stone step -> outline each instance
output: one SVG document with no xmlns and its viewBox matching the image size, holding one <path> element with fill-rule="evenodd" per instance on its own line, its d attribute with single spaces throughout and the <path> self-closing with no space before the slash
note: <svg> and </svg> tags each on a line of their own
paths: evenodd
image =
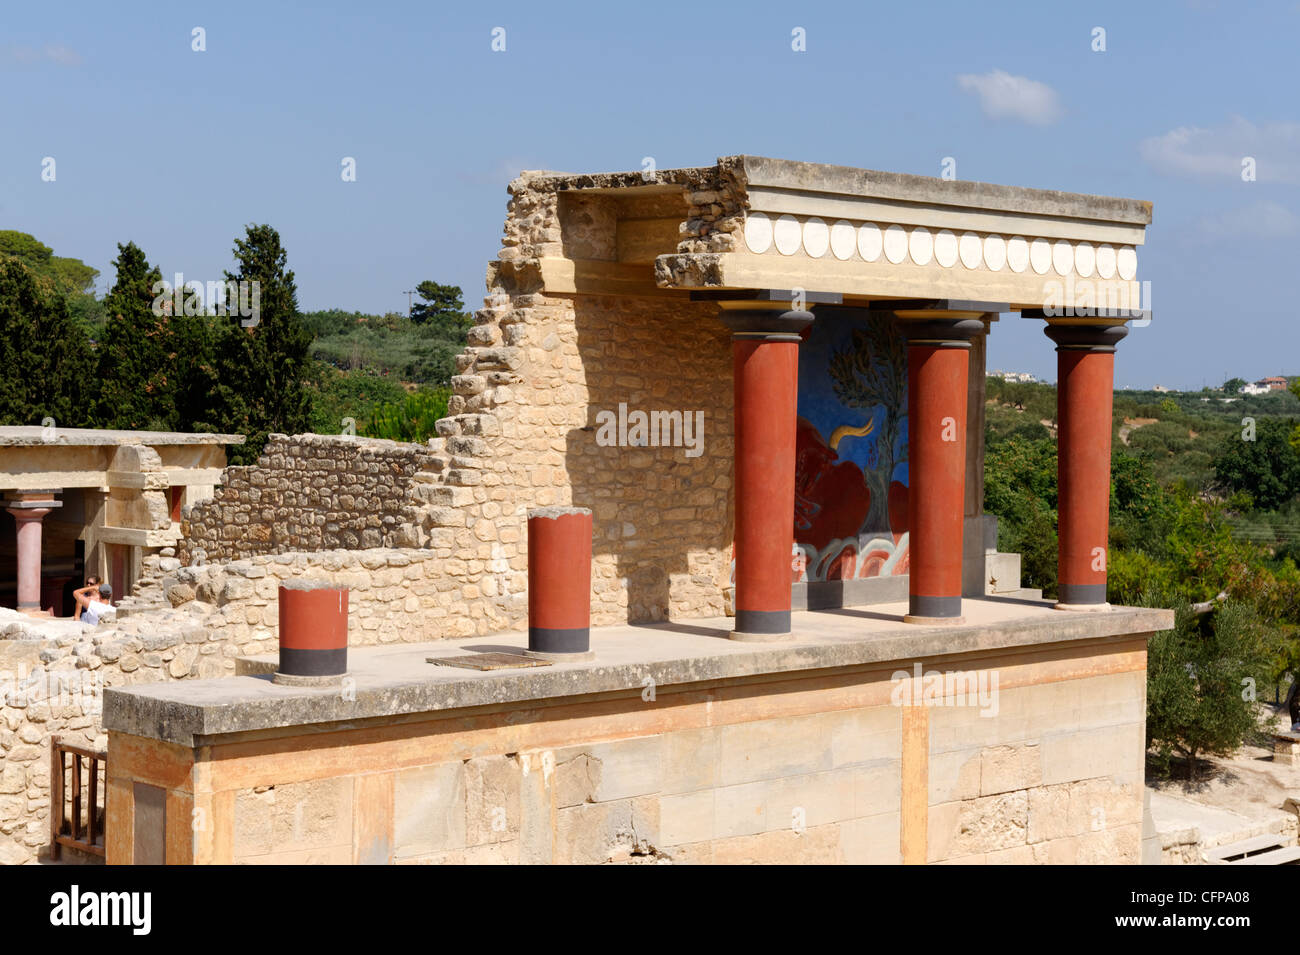
<svg viewBox="0 0 1300 955">
<path fill-rule="evenodd" d="M 1300 846 L 1293 846 L 1280 848 L 1259 854 L 1253 855 L 1227 863 L 1234 865 L 1300 865 Z"/>
<path fill-rule="evenodd" d="M 1019 588 L 1010 591 L 984 594 L 987 599 L 1008 599 L 1041 600 L 1043 597 L 1042 590 L 1035 588 Z"/>
<path fill-rule="evenodd" d="M 1285 847 L 1286 837 L 1277 833 L 1267 833 L 1209 849 L 1205 855 L 1212 864 L 1281 864 L 1285 861 L 1300 857 L 1300 846 Z M 1292 852 L 1296 854 L 1274 863 L 1262 861 L 1279 853 Z"/>
</svg>

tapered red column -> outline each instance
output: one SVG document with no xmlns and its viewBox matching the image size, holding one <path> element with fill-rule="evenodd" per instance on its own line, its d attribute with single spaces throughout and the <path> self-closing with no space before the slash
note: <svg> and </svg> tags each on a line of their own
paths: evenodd
<svg viewBox="0 0 1300 955">
<path fill-rule="evenodd" d="M 42 525 L 43 519 L 53 509 L 62 506 L 62 502 L 55 499 L 53 491 L 32 491 L 28 492 L 12 492 L 5 506 L 16 522 L 17 568 L 17 609 L 23 612 L 37 614 L 41 613 Z"/>
<path fill-rule="evenodd" d="M 745 310 L 724 312 L 723 319 L 733 331 L 735 458 L 735 640 L 776 640 L 790 636 L 795 482 L 795 461 L 799 332 L 813 320 L 810 312 Z"/>
<path fill-rule="evenodd" d="M 972 338 L 983 331 L 983 322 L 972 319 L 944 319 L 901 323 L 900 327 L 908 340 L 909 532 L 909 612 L 904 619 L 909 623 L 962 623 L 962 574 L 968 366 Z"/>
<path fill-rule="evenodd" d="M 1127 334 L 1125 326 L 1051 326 L 1044 331 L 1057 345 L 1058 360 L 1057 393 L 1058 446 L 1058 607 L 1062 609 L 1106 609 L 1112 413 L 1115 344 Z"/>
</svg>

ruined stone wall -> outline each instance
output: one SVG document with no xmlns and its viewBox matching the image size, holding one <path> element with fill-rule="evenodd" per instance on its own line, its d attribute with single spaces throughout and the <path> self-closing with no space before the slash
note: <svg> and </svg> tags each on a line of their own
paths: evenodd
<svg viewBox="0 0 1300 955">
<path fill-rule="evenodd" d="M 428 550 L 379 548 L 368 550 L 266 555 L 226 563 L 184 567 L 174 557 L 147 557 L 149 589 L 123 609 L 119 620 L 94 627 L 70 621 L 43 621 L 9 612 L 0 629 L 0 865 L 35 861 L 49 846 L 50 744 L 54 736 L 102 750 L 106 742 L 100 722 L 103 688 L 163 681 L 218 678 L 235 674 L 237 657 L 274 653 L 278 645 L 277 587 L 283 580 L 306 577 L 328 579 L 349 587 L 349 642 L 352 647 L 425 641 L 490 632 L 482 604 L 506 584 L 489 568 L 476 565 L 471 583 L 470 562 L 442 560 Z M 69 849 L 64 855 L 75 861 L 79 854 Z"/>
<path fill-rule="evenodd" d="M 503 249 L 489 271 L 490 293 L 458 361 L 448 418 L 439 423 L 448 456 L 436 480 L 415 489 L 426 504 L 423 542 L 436 549 L 505 563 L 513 573 L 515 595 L 526 587 L 526 514 L 532 508 L 554 504 L 587 506 L 594 515 L 592 622 L 596 625 L 724 614 L 730 562 L 732 422 L 730 341 L 712 306 L 683 298 L 544 294 L 538 259 L 577 252 L 592 258 L 612 257 L 610 217 L 598 197 L 574 199 L 564 210 L 559 195 L 532 179 L 514 181 Z M 597 414 L 617 411 L 622 403 L 631 411 L 703 412 L 702 452 L 688 456 L 684 447 L 603 446 L 597 443 Z M 721 183 L 684 183 L 680 204 L 701 214 L 682 241 L 699 241 L 730 205 L 692 200 L 720 200 Z M 486 607 L 489 617 L 516 629 L 525 625 L 526 602 L 516 597 Z"/>
<path fill-rule="evenodd" d="M 212 499 L 189 507 L 183 518 L 179 557 L 185 564 L 200 559 L 209 562 L 244 558 L 259 554 L 410 545 L 414 512 L 409 488 L 431 461 L 428 448 L 389 441 L 342 436 L 273 434 L 255 466 L 227 467 L 222 484 Z"/>
</svg>

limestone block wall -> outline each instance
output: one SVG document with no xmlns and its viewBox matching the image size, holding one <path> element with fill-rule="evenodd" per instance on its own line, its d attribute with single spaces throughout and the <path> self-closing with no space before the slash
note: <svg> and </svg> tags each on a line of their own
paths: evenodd
<svg viewBox="0 0 1300 955">
<path fill-rule="evenodd" d="M 341 436 L 273 434 L 256 466 L 228 467 L 213 498 L 187 508 L 182 521 L 183 538 L 178 554 L 183 563 L 233 560 L 263 554 L 336 549 L 362 549 L 411 544 L 414 511 L 409 488 L 433 459 L 427 447 L 388 441 Z"/>
<path fill-rule="evenodd" d="M 970 710 L 952 706 L 929 707 L 928 854 L 929 862 L 1039 864 L 1136 864 L 1140 861 L 1145 743 L 1145 669 L 1125 669 L 1122 657 L 1093 666 L 1097 674 L 998 688 L 996 711 L 972 719 Z M 1010 667 L 1000 672 L 1003 681 L 1016 678 Z"/>
<path fill-rule="evenodd" d="M 198 747 L 115 733 L 110 743 L 117 831 L 126 831 L 136 785 L 161 787 L 181 819 L 200 806 L 212 814 L 211 836 L 167 848 L 167 861 L 181 863 L 764 863 L 888 863 L 1137 864 L 1141 840 L 1145 635 L 1111 644 L 1048 654 L 1018 651 L 954 659 L 942 671 L 992 691 L 977 703 L 956 690 L 902 698 L 898 690 L 913 680 L 913 661 L 702 684 L 663 686 L 647 700 L 638 687 L 579 699 L 548 698 L 492 707 L 368 719 L 303 730 L 290 727 L 205 738 Z M 132 861 L 133 848 L 126 839 L 109 849 L 109 859 Z"/>
</svg>

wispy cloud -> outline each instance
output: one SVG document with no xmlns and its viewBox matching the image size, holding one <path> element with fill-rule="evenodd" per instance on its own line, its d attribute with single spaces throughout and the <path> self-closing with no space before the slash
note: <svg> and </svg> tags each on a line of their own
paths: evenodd
<svg viewBox="0 0 1300 955">
<path fill-rule="evenodd" d="M 1057 92 L 1047 84 L 1021 76 L 1011 75 L 997 68 L 986 74 L 963 74 L 956 77 L 961 90 L 975 93 L 979 98 L 981 109 L 988 118 L 1016 120 L 1033 125 L 1049 125 L 1058 121 L 1064 113 Z"/>
<path fill-rule="evenodd" d="M 525 159 L 507 157 L 486 168 L 473 170 L 462 170 L 455 174 L 461 182 L 472 185 L 487 185 L 504 187 L 526 169 L 535 169 L 542 168 L 537 162 Z"/>
<path fill-rule="evenodd" d="M 47 45 L 44 49 L 45 58 L 59 65 L 73 67 L 82 64 L 82 57 L 74 49 L 61 45 Z"/>
<path fill-rule="evenodd" d="M 19 45 L 0 47 L 0 63 L 8 63 L 24 66 L 30 66 L 46 61 L 65 67 L 80 66 L 83 60 L 78 52 L 66 46 L 57 44 L 50 44 L 41 49 Z"/>
<path fill-rule="evenodd" d="M 1261 200 L 1251 204 L 1200 219 L 1197 225 L 1197 231 L 1201 239 L 1208 242 L 1220 240 L 1245 238 L 1260 239 L 1288 238 L 1300 235 L 1300 216 L 1281 204 L 1271 200 Z"/>
<path fill-rule="evenodd" d="M 1179 127 L 1164 134 L 1146 139 L 1140 145 L 1140 155 L 1155 171 L 1168 175 L 1203 180 L 1240 181 L 1244 159 L 1248 157 L 1255 159 L 1255 175 L 1259 182 L 1300 184 L 1300 123 L 1282 122 L 1257 125 L 1241 117 L 1233 117 L 1227 124 L 1216 127 Z"/>
</svg>

